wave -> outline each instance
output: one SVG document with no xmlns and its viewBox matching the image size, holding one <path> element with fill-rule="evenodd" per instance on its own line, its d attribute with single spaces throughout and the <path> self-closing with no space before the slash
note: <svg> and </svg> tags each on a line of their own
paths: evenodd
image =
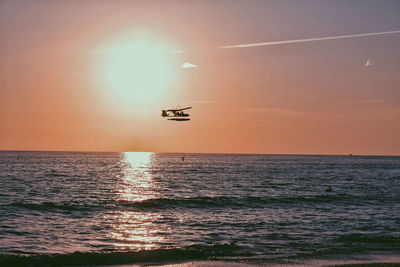
<svg viewBox="0 0 400 267">
<path fill-rule="evenodd" d="M 339 237 L 334 240 L 337 242 L 346 243 L 350 243 L 350 244 L 354 243 L 373 244 L 379 244 L 382 246 L 389 246 L 393 248 L 400 248 L 400 236 L 398 235 L 379 235 L 375 234 L 355 233 L 351 233 L 353 234 L 344 235 Z"/>
<path fill-rule="evenodd" d="M 71 175 L 59 173 L 47 173 L 43 175 L 46 177 L 70 177 L 75 175 Z"/>
<path fill-rule="evenodd" d="M 47 202 L 43 202 L 39 203 L 13 203 L 6 205 L 15 207 L 28 209 L 42 211 L 66 211 L 70 212 L 75 211 L 87 211 L 91 209 L 93 207 L 89 206 L 86 206 L 82 205 L 61 203 Z"/>
<path fill-rule="evenodd" d="M 77 252 L 69 254 L 44 254 L 22 255 L 14 255 L 6 254 L 0 255 L 0 266 L 70 266 L 111 265 L 124 264 L 151 263 L 176 262 L 181 261 L 214 259 L 220 257 L 243 256 L 251 256 L 250 254 L 240 251 L 240 246 L 233 244 L 221 244 L 219 245 L 211 245 L 207 246 L 201 245 L 194 245 L 182 248 L 172 248 L 136 251 L 110 252 Z"/>
<path fill-rule="evenodd" d="M 233 208 L 261 208 L 268 205 L 277 204 L 316 204 L 336 202 L 347 202 L 352 203 L 356 202 L 379 201 L 382 199 L 366 196 L 355 196 L 343 194 L 339 194 L 337 195 L 324 195 L 302 196 L 281 196 L 259 197 L 255 196 L 241 197 L 221 196 L 215 197 L 202 197 L 180 198 L 154 198 L 135 202 L 123 201 L 119 201 L 118 205 L 128 207 L 142 209 L 173 208 Z"/>
<path fill-rule="evenodd" d="M 343 194 L 338 194 L 334 195 L 321 195 L 299 196 L 277 196 L 261 197 L 253 196 L 241 197 L 223 196 L 209 197 L 171 198 L 155 198 L 139 201 L 111 200 L 77 204 L 78 203 L 56 203 L 52 202 L 30 203 L 15 203 L 7 204 L 7 206 L 43 211 L 64 211 L 68 212 L 79 211 L 85 211 L 111 209 L 117 210 L 120 209 L 136 209 L 140 210 L 153 209 L 196 208 L 262 208 L 271 205 L 279 204 L 284 205 L 313 205 L 327 203 L 339 203 L 346 204 L 363 203 L 387 201 L 392 201 L 391 197 L 387 196 L 383 197 L 363 196 L 358 196 Z"/>
</svg>

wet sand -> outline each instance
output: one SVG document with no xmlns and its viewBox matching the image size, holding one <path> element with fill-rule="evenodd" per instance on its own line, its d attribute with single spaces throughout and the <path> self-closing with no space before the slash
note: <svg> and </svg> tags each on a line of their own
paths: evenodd
<svg viewBox="0 0 400 267">
<path fill-rule="evenodd" d="M 384 267 L 388 266 L 389 267 L 400 266 L 400 258 L 391 257 L 389 258 L 379 258 L 368 260 L 307 260 L 302 262 L 298 261 L 294 262 L 278 263 L 255 262 L 251 263 L 231 262 L 227 261 L 200 261 L 186 262 L 166 264 L 138 265 L 118 265 L 118 267 L 136 267 L 140 266 L 161 267 L 243 267 L 266 266 L 274 267 L 283 266 L 299 267 L 314 266 L 319 266 L 334 267 L 338 266 L 343 267 L 349 266 L 350 267 L 363 267 L 361 266 L 371 267 L 375 266 Z"/>
<path fill-rule="evenodd" d="M 364 260 L 339 260 L 335 261 L 329 260 L 315 260 L 305 261 L 301 263 L 300 262 L 282 263 L 240 263 L 221 261 L 200 261 L 180 263 L 162 265 L 161 266 L 166 267 L 231 267 L 243 267 L 266 266 L 276 267 L 279 266 L 292 266 L 296 267 L 315 266 L 327 266 L 331 267 L 338 266 L 343 267 L 347 266 L 356 267 L 369 266 L 367 267 L 375 266 L 384 267 L 388 266 L 389 267 L 400 266 L 400 258 L 391 258 L 384 259 Z M 160 266 L 160 265 L 152 265 L 155 266 Z"/>
</svg>

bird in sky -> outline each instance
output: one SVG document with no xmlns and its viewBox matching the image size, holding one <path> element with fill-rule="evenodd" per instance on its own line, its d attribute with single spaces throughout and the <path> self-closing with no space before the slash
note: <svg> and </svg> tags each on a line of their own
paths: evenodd
<svg viewBox="0 0 400 267">
<path fill-rule="evenodd" d="M 370 59 L 368 59 L 365 64 L 365 67 L 368 67 L 373 65 Z"/>
</svg>

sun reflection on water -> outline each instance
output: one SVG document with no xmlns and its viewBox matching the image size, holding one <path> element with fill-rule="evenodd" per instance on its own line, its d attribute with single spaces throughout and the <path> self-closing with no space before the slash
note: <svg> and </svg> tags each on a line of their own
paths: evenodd
<svg viewBox="0 0 400 267">
<path fill-rule="evenodd" d="M 114 246 L 119 247 L 131 248 L 140 249 L 146 249 L 157 248 L 164 239 L 163 237 L 159 235 L 159 230 L 157 226 L 153 223 L 160 216 L 155 214 L 145 214 L 140 212 L 128 211 L 124 211 L 119 214 L 117 218 L 118 222 L 114 227 L 113 231 L 111 233 L 111 237 L 117 242 L 114 242 Z"/>
<path fill-rule="evenodd" d="M 120 186 L 119 195 L 122 200 L 129 201 L 141 201 L 155 197 L 155 192 L 152 187 L 152 176 L 150 172 L 152 161 L 153 153 L 145 152 L 126 152 L 123 154 L 122 165 L 124 166 L 123 171 L 124 176 L 122 182 Z"/>
<path fill-rule="evenodd" d="M 129 204 L 145 201 L 157 197 L 157 191 L 153 182 L 150 170 L 152 166 L 154 154 L 145 152 L 124 152 L 121 162 L 123 176 L 118 186 L 118 197 L 120 201 L 126 202 L 127 208 L 119 211 L 115 214 L 114 221 L 110 237 L 114 240 L 113 244 L 117 247 L 133 248 L 138 249 L 144 249 L 157 248 L 164 238 L 158 234 L 162 229 L 155 223 L 161 216 L 151 212 L 142 211 L 133 209 Z"/>
</svg>

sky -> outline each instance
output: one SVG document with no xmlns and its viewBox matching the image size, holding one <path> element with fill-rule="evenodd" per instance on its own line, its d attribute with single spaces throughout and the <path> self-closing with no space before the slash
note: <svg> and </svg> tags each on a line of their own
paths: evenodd
<svg viewBox="0 0 400 267">
<path fill-rule="evenodd" d="M 99 0 L 95 1 L 3 0 L 0 4 L 0 150 L 117 151 L 191 152 L 196 153 L 244 153 L 400 155 L 400 0 L 345 0 L 207 1 L 157 1 Z M 161 109 L 191 106 L 191 121 L 177 122 L 161 117 Z"/>
</svg>

